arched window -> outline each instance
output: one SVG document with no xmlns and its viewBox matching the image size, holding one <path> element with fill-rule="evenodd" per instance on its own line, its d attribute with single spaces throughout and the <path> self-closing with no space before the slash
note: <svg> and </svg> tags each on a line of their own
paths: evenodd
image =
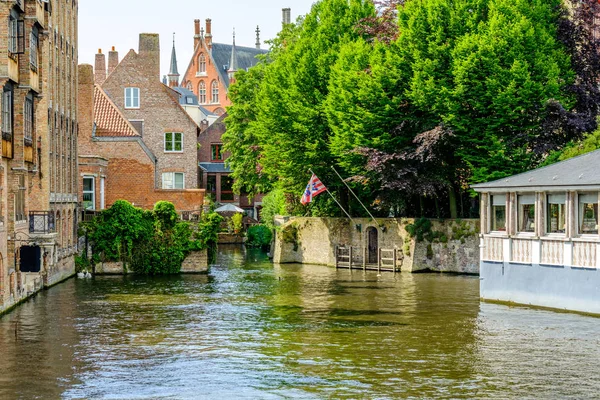
<svg viewBox="0 0 600 400">
<path fill-rule="evenodd" d="M 198 72 L 201 73 L 205 73 L 206 71 L 206 59 L 204 54 L 200 54 L 198 58 Z"/>
<path fill-rule="evenodd" d="M 186 87 L 188 90 L 192 91 L 192 83 L 188 81 Z"/>
<path fill-rule="evenodd" d="M 202 81 L 199 83 L 198 90 L 198 98 L 199 104 L 205 104 L 206 102 L 206 85 L 204 81 Z"/>
<path fill-rule="evenodd" d="M 218 82 L 215 80 L 214 80 L 211 85 L 211 102 L 214 103 L 219 103 L 219 91 Z"/>
</svg>

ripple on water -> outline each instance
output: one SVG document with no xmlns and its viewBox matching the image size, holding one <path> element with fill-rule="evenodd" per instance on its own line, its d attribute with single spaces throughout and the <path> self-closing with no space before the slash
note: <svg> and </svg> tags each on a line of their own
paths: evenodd
<svg viewBox="0 0 600 400">
<path fill-rule="evenodd" d="M 203 398 L 246 398 L 250 399 L 309 398 L 592 398 L 600 392 L 596 371 L 600 370 L 600 342 L 598 319 L 576 315 L 479 303 L 478 279 L 469 277 L 397 274 L 340 270 L 323 267 L 294 265 L 274 266 L 255 253 L 232 250 L 221 253 L 209 276 L 183 276 L 160 278 L 126 277 L 103 277 L 88 281 L 71 280 L 44 293 L 0 319 L 0 398 L 190 399 Z"/>
</svg>

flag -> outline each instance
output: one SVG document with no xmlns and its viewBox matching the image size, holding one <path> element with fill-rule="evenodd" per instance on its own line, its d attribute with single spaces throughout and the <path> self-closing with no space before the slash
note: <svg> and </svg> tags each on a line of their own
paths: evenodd
<svg viewBox="0 0 600 400">
<path fill-rule="evenodd" d="M 327 190 L 327 189 L 317 176 L 313 173 L 309 182 L 302 197 L 301 202 L 304 206 L 312 201 L 313 197 Z"/>
</svg>

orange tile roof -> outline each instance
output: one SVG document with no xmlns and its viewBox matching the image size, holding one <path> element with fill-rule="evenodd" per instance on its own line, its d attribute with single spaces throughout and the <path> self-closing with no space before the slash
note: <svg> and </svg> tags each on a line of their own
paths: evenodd
<svg viewBox="0 0 600 400">
<path fill-rule="evenodd" d="M 136 130 L 120 111 L 117 106 L 113 103 L 104 91 L 97 85 L 95 85 L 94 96 L 94 121 L 96 124 L 96 136 L 113 137 L 113 136 L 124 137 L 135 137 L 140 136 Z"/>
</svg>

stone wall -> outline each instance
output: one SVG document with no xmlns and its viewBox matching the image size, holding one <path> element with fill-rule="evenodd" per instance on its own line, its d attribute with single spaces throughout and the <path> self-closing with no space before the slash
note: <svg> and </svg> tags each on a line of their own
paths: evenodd
<svg viewBox="0 0 600 400">
<path fill-rule="evenodd" d="M 208 273 L 208 256 L 206 248 L 205 250 L 191 252 L 186 258 L 182 264 L 181 269 L 181 273 Z"/>
<path fill-rule="evenodd" d="M 365 248 L 368 248 L 369 235 L 377 234 L 377 247 L 385 249 L 395 249 L 398 256 L 397 267 L 404 272 L 413 272 L 427 270 L 446 272 L 478 274 L 479 270 L 479 259 L 478 220 L 460 220 L 432 221 L 431 231 L 435 234 L 436 239 L 419 241 L 412 239 L 406 230 L 406 226 L 415 222 L 414 219 L 378 219 L 379 227 L 372 219 L 355 219 L 356 226 L 347 219 L 331 218 L 277 217 L 276 222 L 278 229 L 274 243 L 273 254 L 275 263 L 299 263 L 335 266 L 335 246 L 352 246 L 357 260 L 362 259 Z"/>
</svg>

